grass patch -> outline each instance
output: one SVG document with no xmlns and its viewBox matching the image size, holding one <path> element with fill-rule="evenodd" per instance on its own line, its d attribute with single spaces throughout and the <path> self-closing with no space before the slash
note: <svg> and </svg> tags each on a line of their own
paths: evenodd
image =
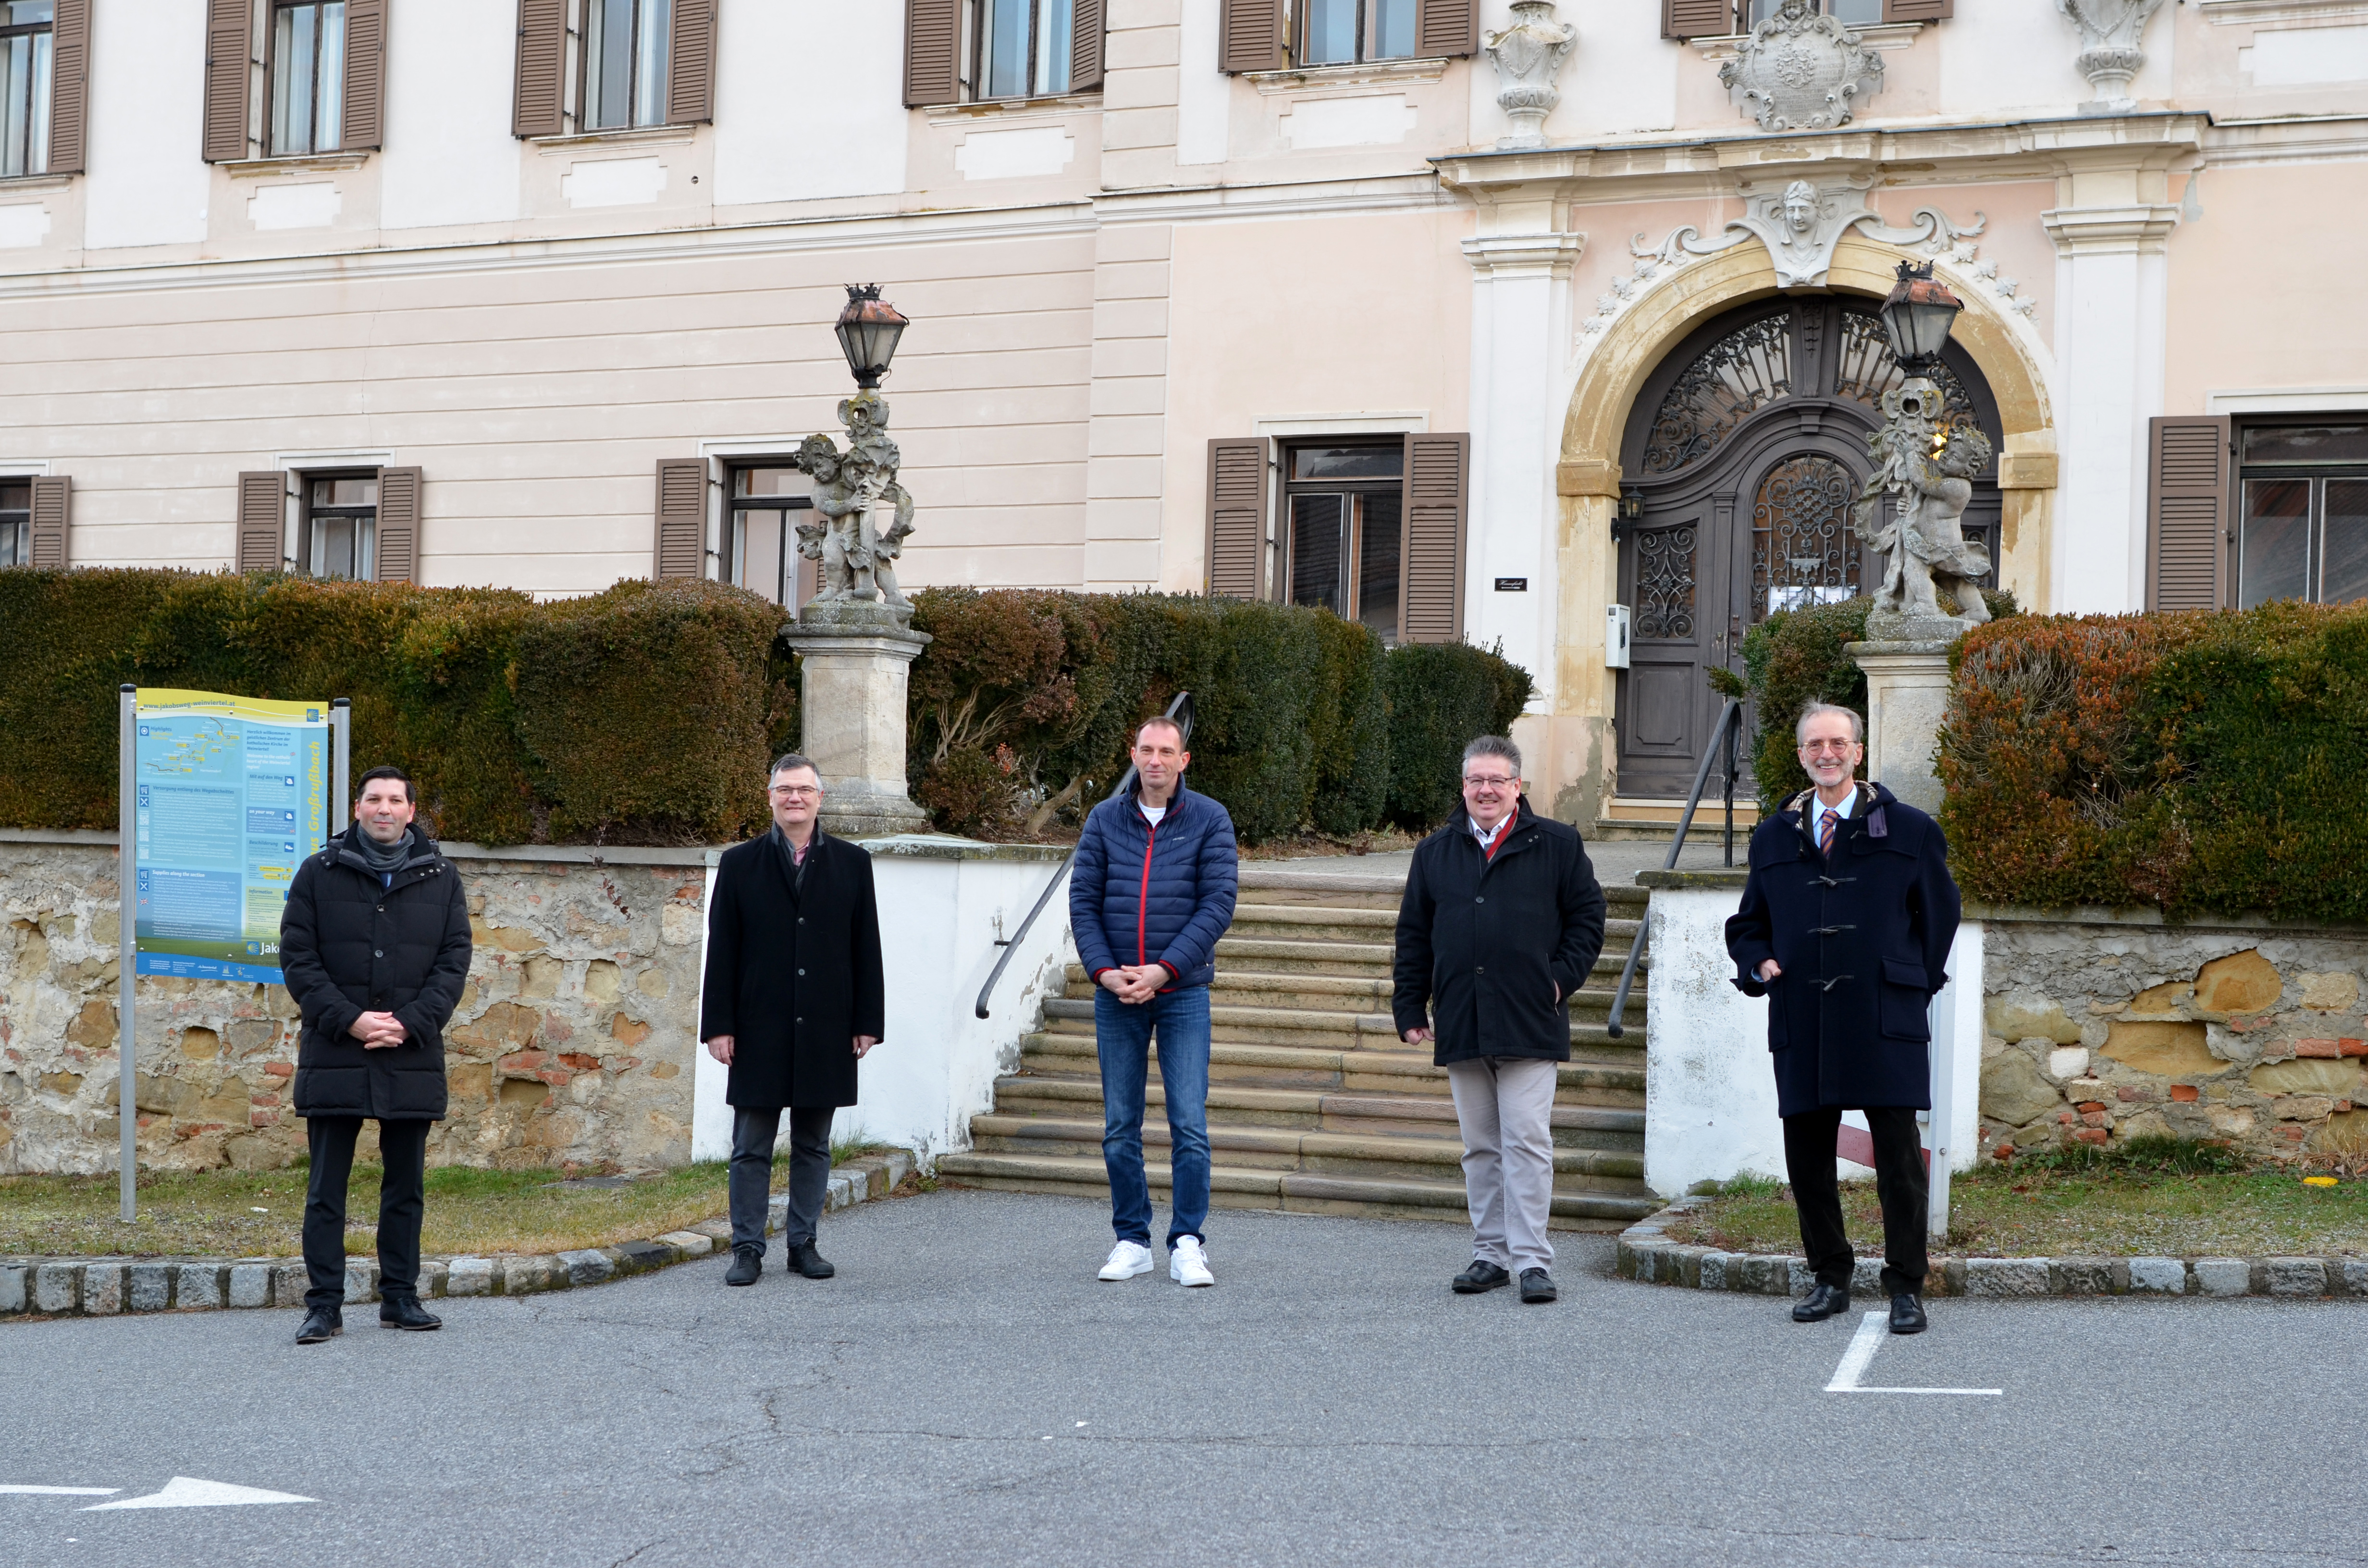
<svg viewBox="0 0 2368 1568">
<path fill-rule="evenodd" d="M 142 1173 L 138 1181 L 140 1220 L 130 1227 L 119 1221 L 117 1176 L 0 1176 L 0 1254 L 108 1256 L 298 1256 L 308 1171 L 301 1165 L 272 1172 Z M 609 1187 L 563 1187 L 558 1170 L 497 1171 L 459 1166 L 434 1167 L 427 1173 L 422 1248 L 430 1255 L 540 1253 L 606 1245 L 655 1235 L 718 1217 L 726 1208 L 726 1165 L 710 1161 Z M 373 1254 L 381 1169 L 357 1165 L 348 1188 L 347 1251 L 353 1256 Z M 780 1159 L 773 1173 L 776 1191 L 786 1185 L 787 1160 Z"/>
<path fill-rule="evenodd" d="M 2224 1144 L 2154 1138 L 2103 1151 L 2084 1145 L 2031 1154 L 1956 1176 L 1952 1183 L 1952 1223 L 1946 1254 L 1964 1256 L 2368 1256 L 2368 1172 L 2354 1172 L 2332 1187 L 2305 1187 L 2299 1170 L 2255 1166 Z M 1669 1240 L 1748 1253 L 1797 1254 L 1801 1240 L 1789 1187 L 1762 1176 L 1727 1182 L 1695 1209 L 1668 1220 Z M 1881 1256 L 1882 1219 L 1872 1177 L 1841 1185 L 1842 1205 L 1851 1245 L 1864 1256 Z"/>
</svg>

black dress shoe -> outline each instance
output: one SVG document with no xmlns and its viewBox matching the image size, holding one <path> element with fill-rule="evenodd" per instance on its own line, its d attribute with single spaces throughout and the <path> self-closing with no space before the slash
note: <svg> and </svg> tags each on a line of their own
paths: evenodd
<svg viewBox="0 0 2368 1568">
<path fill-rule="evenodd" d="M 296 1337 L 296 1343 L 300 1345 L 318 1344 L 342 1333 L 341 1314 L 333 1308 L 315 1308 L 309 1310 Z"/>
<path fill-rule="evenodd" d="M 761 1253 L 751 1246 L 734 1249 L 734 1260 L 724 1278 L 728 1286 L 750 1286 L 757 1280 L 761 1273 Z"/>
<path fill-rule="evenodd" d="M 424 1311 L 415 1297 L 404 1296 L 385 1299 L 381 1303 L 380 1318 L 381 1325 L 385 1328 L 419 1332 L 437 1330 L 442 1326 L 441 1319 Z"/>
<path fill-rule="evenodd" d="M 1910 1335 L 1924 1332 L 1928 1326 L 1927 1317 L 1918 1293 L 1909 1291 L 1896 1293 L 1892 1296 L 1889 1318 L 1889 1331 L 1895 1335 Z"/>
<path fill-rule="evenodd" d="M 821 1257 L 813 1241 L 789 1246 L 788 1251 L 788 1267 L 805 1278 L 817 1279 L 832 1278 L 836 1272 L 835 1266 Z"/>
<path fill-rule="evenodd" d="M 1846 1312 L 1850 1309 L 1850 1295 L 1848 1290 L 1820 1282 L 1816 1284 L 1807 1297 L 1793 1308 L 1792 1314 L 1794 1321 L 1804 1323 L 1819 1322 Z"/>
<path fill-rule="evenodd" d="M 1453 1278 L 1451 1289 L 1457 1294 L 1477 1294 L 1501 1288 L 1511 1282 L 1511 1276 L 1504 1267 L 1476 1258 L 1465 1270 Z"/>
<path fill-rule="evenodd" d="M 1520 1278 L 1520 1298 L 1524 1304 L 1541 1304 L 1554 1302 L 1558 1299 L 1558 1291 L 1548 1272 L 1541 1268 L 1522 1270 Z"/>
</svg>

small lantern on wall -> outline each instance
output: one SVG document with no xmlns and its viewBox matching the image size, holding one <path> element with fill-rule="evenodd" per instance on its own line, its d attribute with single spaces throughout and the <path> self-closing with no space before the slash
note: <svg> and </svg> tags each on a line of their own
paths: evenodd
<svg viewBox="0 0 2368 1568">
<path fill-rule="evenodd" d="M 887 371 L 908 319 L 882 299 L 878 284 L 846 285 L 849 300 L 836 323 L 836 331 L 858 387 L 875 390 Z"/>
<path fill-rule="evenodd" d="M 1640 490 L 1631 485 L 1617 497 L 1612 509 L 1611 535 L 1616 539 L 1623 536 L 1634 528 L 1644 516 L 1644 498 Z"/>
<path fill-rule="evenodd" d="M 1910 377 L 1927 376 L 1936 367 L 1963 302 L 1934 278 L 1932 264 L 1899 263 L 1896 283 L 1878 311 L 1896 361 Z"/>
</svg>

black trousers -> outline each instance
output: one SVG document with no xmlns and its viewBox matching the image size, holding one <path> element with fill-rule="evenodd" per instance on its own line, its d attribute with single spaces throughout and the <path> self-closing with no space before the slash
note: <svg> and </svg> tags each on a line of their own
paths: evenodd
<svg viewBox="0 0 2368 1568">
<path fill-rule="evenodd" d="M 766 1249 L 766 1224 L 773 1156 L 782 1109 L 735 1108 L 728 1184 L 733 1248 Z M 812 1243 L 826 1196 L 831 1164 L 830 1135 L 836 1110 L 830 1108 L 790 1108 L 791 1141 L 787 1212 L 784 1229 L 785 1247 Z"/>
<path fill-rule="evenodd" d="M 1914 1108 L 1870 1107 L 1864 1110 L 1873 1142 L 1878 1196 L 1884 1223 L 1885 1264 L 1881 1281 L 1887 1294 L 1921 1291 L 1929 1266 L 1927 1244 L 1928 1182 Z M 1847 1290 L 1857 1260 L 1848 1240 L 1839 1196 L 1836 1167 L 1836 1142 L 1843 1110 L 1823 1108 L 1782 1119 L 1789 1180 L 1794 1196 L 1806 1262 L 1819 1282 Z"/>
<path fill-rule="evenodd" d="M 302 1249 L 308 1275 L 307 1308 L 337 1308 L 344 1301 L 346 1286 L 345 1231 L 347 1192 L 354 1153 L 364 1118 L 316 1116 L 309 1119 L 310 1178 L 302 1226 Z M 380 1119 L 380 1142 L 384 1170 L 376 1234 L 382 1300 L 416 1296 L 424 1202 L 424 1163 L 430 1119 Z"/>
</svg>

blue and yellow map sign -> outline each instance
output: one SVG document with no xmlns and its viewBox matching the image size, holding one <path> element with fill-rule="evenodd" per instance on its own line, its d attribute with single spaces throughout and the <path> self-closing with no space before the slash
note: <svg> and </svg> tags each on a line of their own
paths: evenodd
<svg viewBox="0 0 2368 1568">
<path fill-rule="evenodd" d="M 328 703 L 268 700 L 169 688 L 140 688 L 136 694 L 134 765 L 135 836 L 133 865 L 137 973 L 279 983 L 279 923 L 299 861 L 328 836 L 331 753 Z"/>
</svg>

